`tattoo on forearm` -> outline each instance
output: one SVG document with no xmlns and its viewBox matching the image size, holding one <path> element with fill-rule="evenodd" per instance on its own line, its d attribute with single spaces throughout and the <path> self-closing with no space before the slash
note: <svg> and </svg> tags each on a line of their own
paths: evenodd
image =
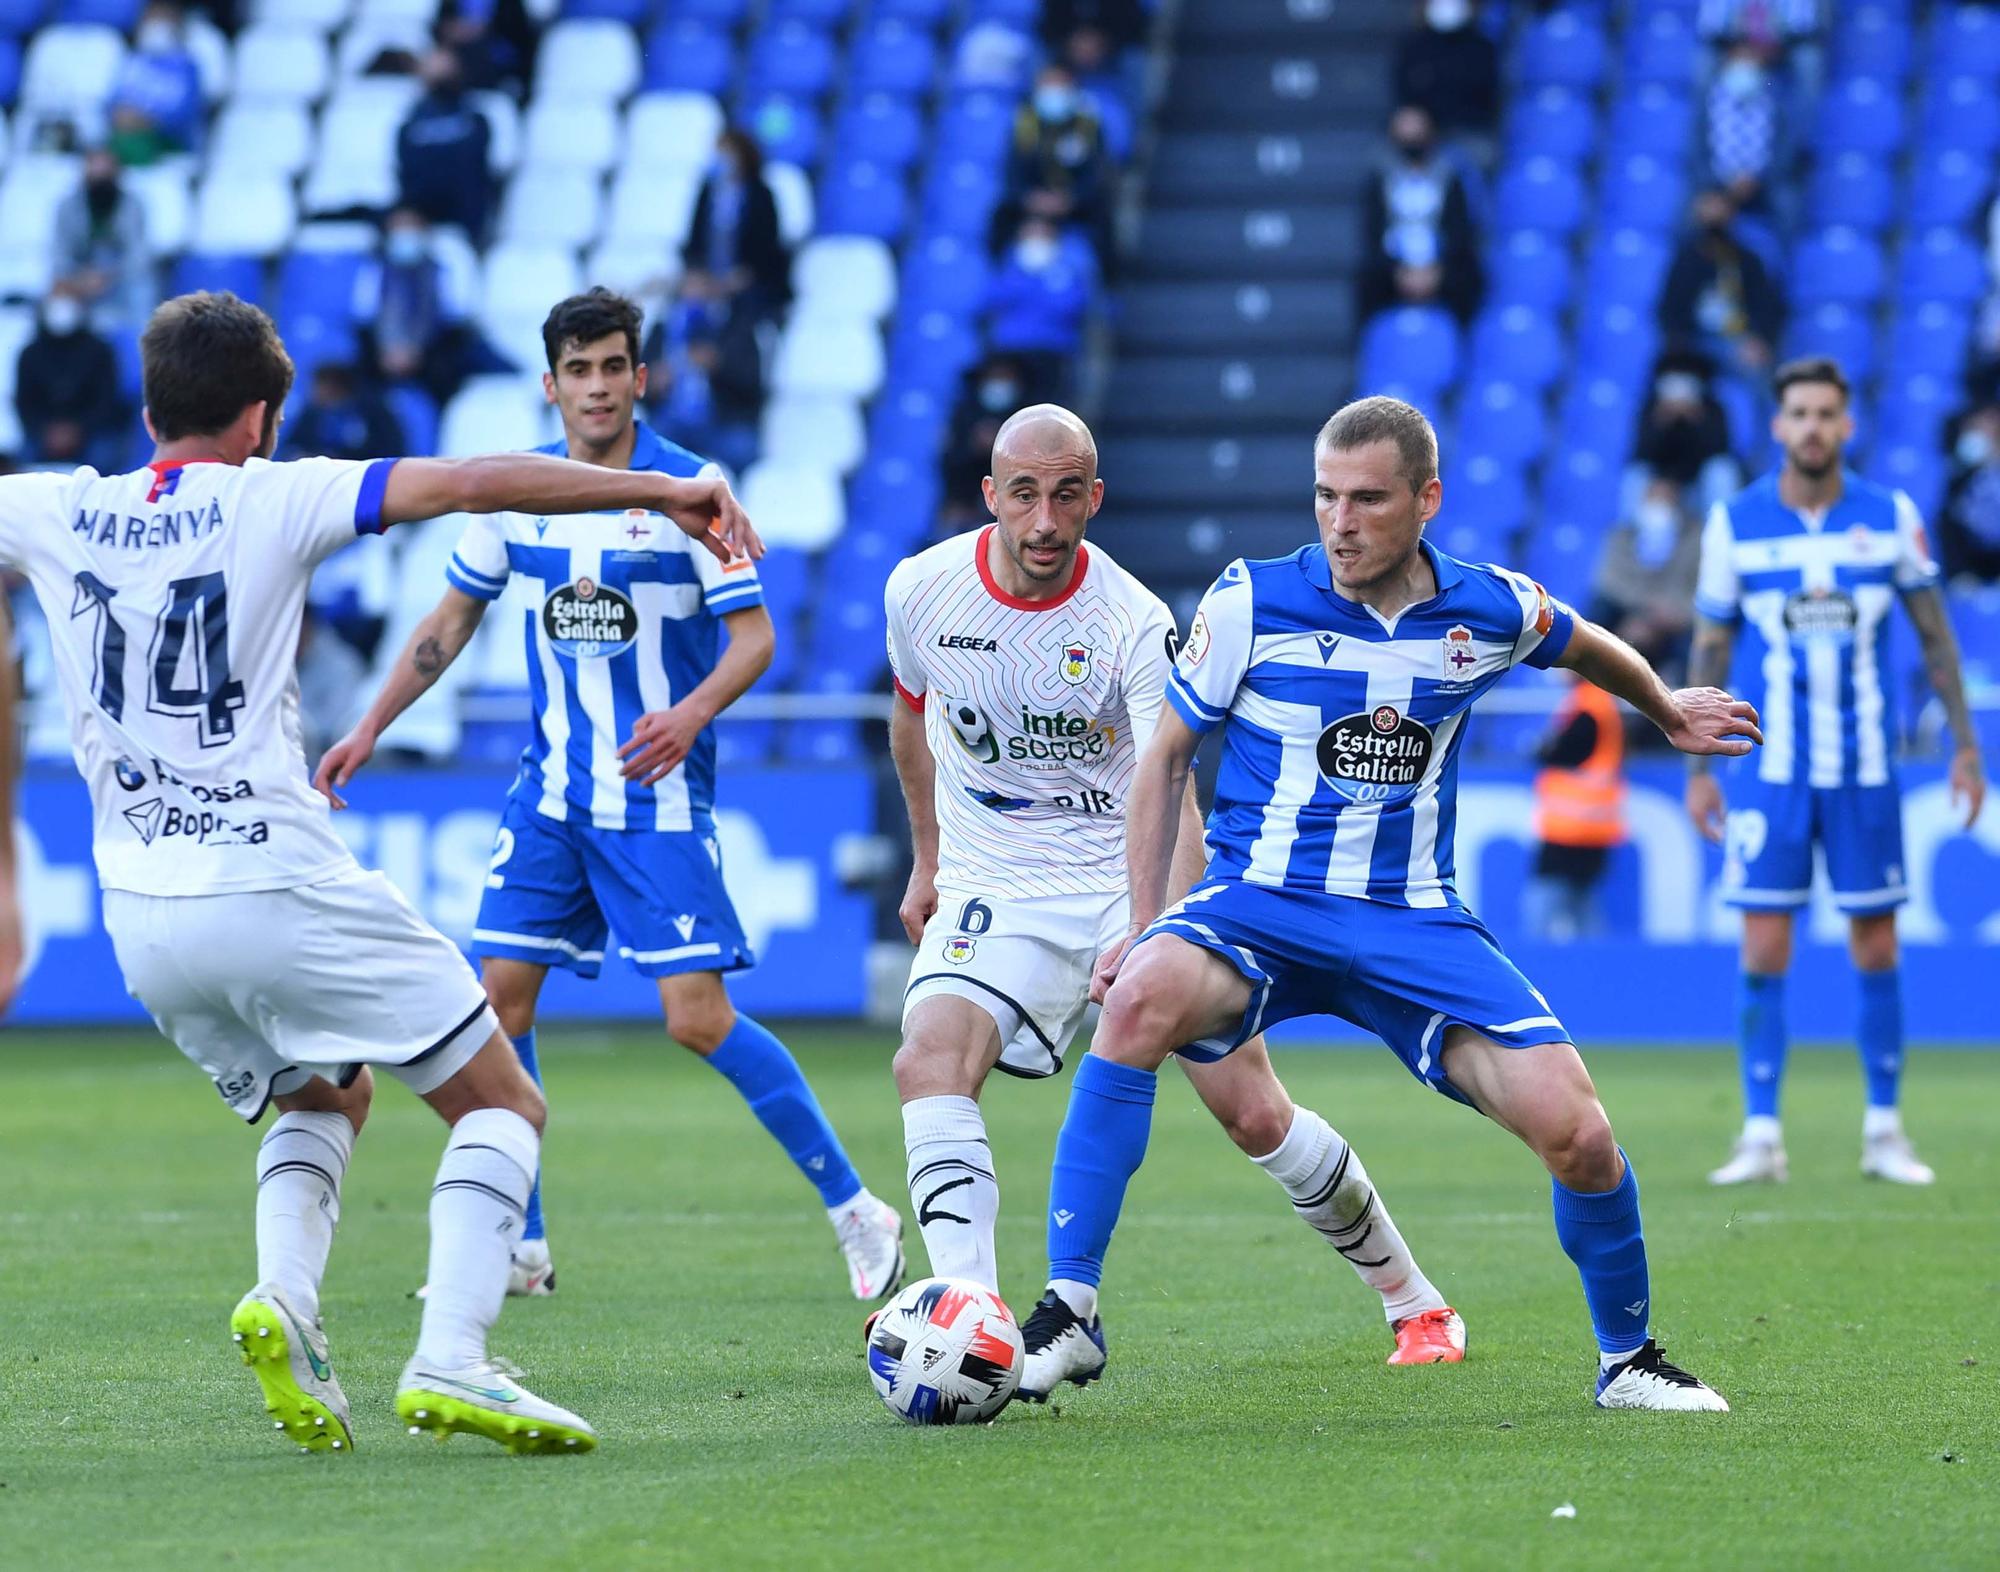
<svg viewBox="0 0 2000 1572">
<path fill-rule="evenodd" d="M 435 678 L 450 662 L 440 641 L 434 637 L 427 637 L 417 647 L 412 656 L 413 667 L 421 675 L 427 678 Z"/>
<path fill-rule="evenodd" d="M 1721 687 L 1727 679 L 1732 655 L 1732 640 L 1727 630 L 1699 626 L 1690 646 L 1688 682 L 1692 687 Z"/>
<path fill-rule="evenodd" d="M 1977 745 L 1965 696 L 1958 649 L 1940 591 L 1932 588 L 1911 592 L 1906 598 L 1906 607 L 1919 638 L 1929 680 L 1942 705 L 1956 745 L 1962 748 Z"/>
</svg>

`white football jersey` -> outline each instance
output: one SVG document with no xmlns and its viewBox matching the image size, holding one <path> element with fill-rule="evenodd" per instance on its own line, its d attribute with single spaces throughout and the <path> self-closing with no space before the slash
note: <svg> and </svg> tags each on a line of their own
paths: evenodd
<svg viewBox="0 0 2000 1572">
<path fill-rule="evenodd" d="M 1175 648 L 1174 621 L 1163 603 L 1097 547 L 1082 547 L 1068 589 L 1052 600 L 1033 602 L 1012 598 L 993 580 L 985 558 L 992 527 L 954 537 L 900 563 L 889 578 L 885 592 L 891 670 L 901 699 L 922 711 L 936 770 L 940 886 L 1011 897 L 1124 891 L 1124 814 L 1138 756 L 1156 725 Z"/>
<path fill-rule="evenodd" d="M 47 621 L 77 764 L 93 796 L 95 858 L 103 887 L 161 897 L 288 888 L 317 882 L 356 867 L 309 778 L 302 750 L 296 662 L 304 599 L 315 565 L 358 534 L 377 531 L 391 461 L 349 462 L 315 458 L 294 462 L 156 464 L 128 474 L 31 474 L 0 478 L 0 560 L 28 575 Z"/>
</svg>

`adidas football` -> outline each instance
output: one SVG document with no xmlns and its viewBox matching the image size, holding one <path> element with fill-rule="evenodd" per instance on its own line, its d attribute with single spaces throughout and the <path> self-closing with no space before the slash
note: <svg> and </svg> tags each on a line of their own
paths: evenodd
<svg viewBox="0 0 2000 1572">
<path fill-rule="evenodd" d="M 971 1424 L 993 1419 L 1014 1395 L 1023 1369 L 1024 1351 L 1020 1330 L 1005 1303 L 982 1285 L 963 1279 L 930 1278 L 906 1286 L 876 1317 L 869 1336 L 867 1358 L 872 1383 L 891 1413 L 908 1423 L 918 1425 Z"/>
</svg>

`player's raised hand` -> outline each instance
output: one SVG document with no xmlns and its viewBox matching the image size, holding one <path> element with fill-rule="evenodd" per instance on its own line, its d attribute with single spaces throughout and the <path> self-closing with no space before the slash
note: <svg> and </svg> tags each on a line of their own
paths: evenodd
<svg viewBox="0 0 2000 1572">
<path fill-rule="evenodd" d="M 684 701 L 665 710 L 644 713 L 635 724 L 632 737 L 619 748 L 622 777 L 648 787 L 660 781 L 684 760 L 711 717 L 697 711 Z"/>
<path fill-rule="evenodd" d="M 1663 728 L 1669 741 L 1681 752 L 1698 755 L 1744 755 L 1763 740 L 1755 707 L 1719 689 L 1705 687 L 1675 690 L 1670 696 L 1676 720 L 1672 726 Z"/>
<path fill-rule="evenodd" d="M 312 786 L 324 796 L 336 812 L 349 806 L 336 788 L 345 787 L 355 774 L 371 760 L 375 738 L 358 729 L 327 749 L 313 777 Z"/>
<path fill-rule="evenodd" d="M 929 919 L 937 912 L 939 904 L 934 872 L 919 865 L 913 868 L 898 914 L 907 936 L 912 944 L 920 944 Z"/>
<path fill-rule="evenodd" d="M 1726 806 L 1721 784 L 1712 774 L 1700 774 L 1689 777 L 1685 794 L 1686 807 L 1692 821 L 1700 833 L 1712 843 L 1721 844 L 1725 838 L 1726 820 Z"/>
<path fill-rule="evenodd" d="M 1102 1004 L 1108 994 L 1137 935 L 1136 931 L 1128 934 L 1100 956 L 1094 969 L 1090 993 L 1091 1002 Z"/>
<path fill-rule="evenodd" d="M 1982 755 L 1977 747 L 1961 747 L 1954 756 L 1948 775 L 1950 799 L 1954 807 L 1964 806 L 1963 828 L 1970 830 L 1976 822 L 1982 809 L 1986 786 Z"/>
<path fill-rule="evenodd" d="M 742 557 L 757 561 L 766 552 L 758 533 L 725 479 L 717 476 L 670 480 L 671 488 L 661 509 L 682 531 L 702 544 L 724 564 Z"/>
</svg>

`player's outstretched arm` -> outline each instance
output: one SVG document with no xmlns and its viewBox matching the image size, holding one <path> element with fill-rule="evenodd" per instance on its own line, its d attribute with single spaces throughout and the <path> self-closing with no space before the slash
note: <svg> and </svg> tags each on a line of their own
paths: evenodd
<svg viewBox="0 0 2000 1572">
<path fill-rule="evenodd" d="M 1720 688 L 1731 669 L 1736 631 L 1731 624 L 1697 614 L 1689 658 L 1689 685 L 1694 688 Z M 1684 805 L 1699 832 L 1712 842 L 1720 844 L 1725 834 L 1726 804 L 1723 791 L 1706 755 L 1690 755 L 1687 761 L 1688 775 Z"/>
<path fill-rule="evenodd" d="M 336 811 L 348 805 L 338 793 L 371 758 L 377 741 L 392 722 L 432 686 L 468 643 L 490 603 L 449 587 L 436 607 L 416 626 L 383 687 L 367 711 L 348 736 L 330 748 L 321 760 L 312 782 Z"/>
<path fill-rule="evenodd" d="M 1743 755 L 1763 741 L 1754 707 L 1713 686 L 1670 690 L 1634 648 L 1604 628 L 1578 616 L 1571 640 L 1556 662 L 1616 697 L 1623 699 L 1659 727 L 1676 748 L 1687 754 Z"/>
<path fill-rule="evenodd" d="M 925 927 L 938 906 L 936 883 L 939 854 L 939 835 L 935 802 L 935 761 L 929 747 L 922 714 L 899 695 L 895 698 L 890 723 L 891 753 L 904 796 L 912 837 L 913 869 L 898 915 L 912 944 L 920 943 Z"/>
<path fill-rule="evenodd" d="M 1151 739 L 1137 765 L 1127 806 L 1126 843 L 1130 897 L 1130 925 L 1126 938 L 1100 958 L 1093 979 L 1092 998 L 1102 1003 L 1132 941 L 1167 907 L 1180 821 L 1189 801 L 1191 766 L 1200 739 L 1173 708 L 1166 707 L 1161 712 Z"/>
<path fill-rule="evenodd" d="M 381 514 L 384 524 L 404 523 L 459 512 L 579 513 L 622 508 L 642 508 L 662 513 L 724 563 L 738 557 L 761 558 L 764 545 L 725 480 L 719 476 L 683 478 L 648 470 L 618 470 L 532 453 L 506 453 L 458 459 L 401 459 L 389 470 Z"/>
<path fill-rule="evenodd" d="M 20 751 L 17 718 L 19 683 L 10 616 L 4 600 L 0 600 L 0 1014 L 10 1006 L 21 974 L 24 955 L 23 925 L 19 901 L 14 845 L 16 814 L 16 787 L 19 775 Z"/>
<path fill-rule="evenodd" d="M 1960 653 L 1941 590 L 1935 583 L 1903 591 L 1903 601 L 1918 636 L 1930 682 L 1944 708 L 1956 747 L 1948 776 L 1952 802 L 1965 808 L 1964 828 L 1970 829 L 1981 811 L 1986 786 L 1982 753 L 1964 692 Z"/>
<path fill-rule="evenodd" d="M 767 609 L 760 604 L 722 614 L 728 646 L 707 678 L 668 709 L 645 713 L 635 724 L 633 734 L 619 749 L 622 776 L 650 787 L 681 764 L 705 728 L 754 684 L 770 666 L 775 650 L 775 629 Z"/>
</svg>

